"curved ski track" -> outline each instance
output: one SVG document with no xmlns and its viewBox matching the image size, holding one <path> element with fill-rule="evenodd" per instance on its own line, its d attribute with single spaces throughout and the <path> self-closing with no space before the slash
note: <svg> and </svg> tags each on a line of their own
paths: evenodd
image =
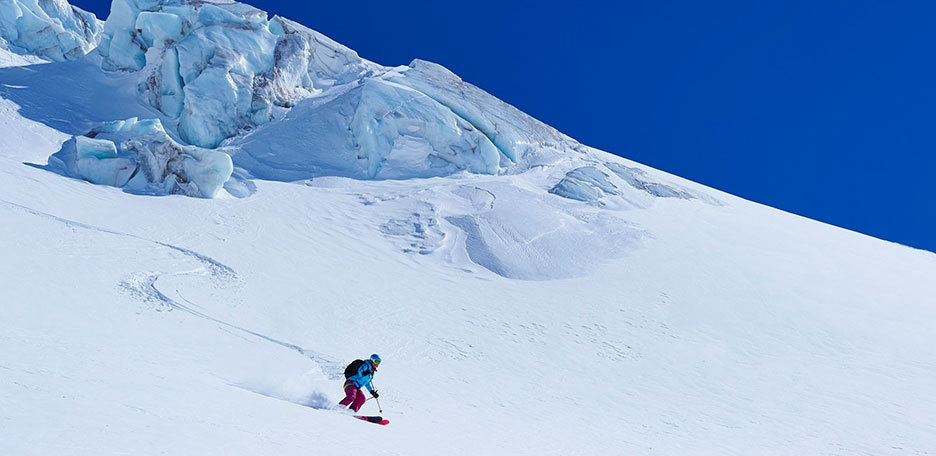
<svg viewBox="0 0 936 456">
<path fill-rule="evenodd" d="M 183 304 L 167 295 L 157 287 L 158 280 L 167 273 L 151 272 L 139 272 L 130 275 L 118 284 L 121 288 L 135 297 L 145 302 L 153 302 L 169 311 L 178 310 L 240 332 L 297 352 L 319 365 L 329 378 L 333 380 L 341 378 L 343 369 L 342 364 L 334 358 L 221 320 L 193 308 L 199 306 L 184 298 L 178 290 L 174 290 L 188 304 Z M 37 216 L 57 221 L 71 228 L 79 228 L 117 236 L 126 237 L 152 244 L 178 252 L 199 262 L 202 266 L 194 270 L 171 273 L 167 275 L 202 275 L 219 282 L 229 285 L 236 284 L 239 279 L 234 269 L 211 257 L 188 249 L 164 242 L 150 239 L 129 233 L 120 232 L 64 218 L 5 200 L 0 200 L 0 204 Z"/>
</svg>

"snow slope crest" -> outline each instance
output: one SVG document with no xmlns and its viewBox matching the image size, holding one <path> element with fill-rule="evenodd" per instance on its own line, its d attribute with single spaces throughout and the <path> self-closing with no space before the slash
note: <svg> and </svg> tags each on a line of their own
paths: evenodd
<svg viewBox="0 0 936 456">
<path fill-rule="evenodd" d="M 0 48 L 10 48 L 20 54 L 29 54 L 55 61 L 75 60 L 83 56 L 96 47 L 101 37 L 102 23 L 92 14 L 70 5 L 66 0 L 5 0 L 0 3 Z"/>
</svg>

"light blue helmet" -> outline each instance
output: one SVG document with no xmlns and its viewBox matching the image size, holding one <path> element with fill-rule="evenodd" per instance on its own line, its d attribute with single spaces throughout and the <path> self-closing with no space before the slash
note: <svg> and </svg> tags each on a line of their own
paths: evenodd
<svg viewBox="0 0 936 456">
<path fill-rule="evenodd" d="M 381 364 L 381 359 L 379 355 L 377 354 L 372 354 L 369 359 L 375 367 L 379 366 L 380 362 Z"/>
</svg>

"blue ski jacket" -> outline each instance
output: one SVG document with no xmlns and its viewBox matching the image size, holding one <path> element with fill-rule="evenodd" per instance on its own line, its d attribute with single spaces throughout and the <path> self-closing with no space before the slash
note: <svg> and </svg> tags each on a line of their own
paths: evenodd
<svg viewBox="0 0 936 456">
<path fill-rule="evenodd" d="M 371 384 L 371 381 L 375 372 L 372 362 L 370 360 L 366 360 L 358 369 L 356 374 L 349 377 L 348 381 L 352 383 L 358 388 L 365 387 L 368 391 L 373 392 L 373 388 Z"/>
</svg>

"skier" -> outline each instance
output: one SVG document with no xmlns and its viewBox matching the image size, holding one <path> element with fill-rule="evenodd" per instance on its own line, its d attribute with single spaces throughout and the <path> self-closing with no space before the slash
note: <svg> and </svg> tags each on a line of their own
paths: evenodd
<svg viewBox="0 0 936 456">
<path fill-rule="evenodd" d="M 363 405 L 366 399 L 361 387 L 366 387 L 372 397 L 376 398 L 380 396 L 377 391 L 372 388 L 371 381 L 381 361 L 380 355 L 372 354 L 369 359 L 365 360 L 356 359 L 349 364 L 345 370 L 345 378 L 344 389 L 346 397 L 338 403 L 343 406 L 349 406 L 353 411 L 358 412 Z"/>
</svg>

